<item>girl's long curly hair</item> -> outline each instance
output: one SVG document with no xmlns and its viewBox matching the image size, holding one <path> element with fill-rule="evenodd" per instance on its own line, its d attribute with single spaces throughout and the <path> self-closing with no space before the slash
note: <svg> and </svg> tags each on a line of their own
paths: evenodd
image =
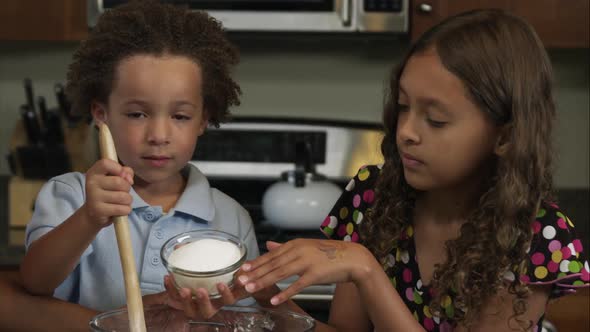
<svg viewBox="0 0 590 332">
<path fill-rule="evenodd" d="M 219 22 L 205 13 L 198 11 L 191 11 L 180 7 L 151 0 L 131 1 L 131 2 L 106 11 L 99 19 L 97 24 L 75 52 L 67 74 L 66 94 L 71 102 L 73 113 L 82 116 L 90 116 L 90 105 L 93 100 L 106 104 L 116 78 L 116 69 L 121 60 L 136 55 L 152 55 L 156 56 L 171 55 L 186 56 L 200 66 L 203 77 L 203 106 L 210 123 L 216 126 L 228 119 L 230 106 L 240 104 L 241 87 L 231 78 L 231 71 L 239 61 L 239 52 L 226 37 L 224 30 Z"/>
<path fill-rule="evenodd" d="M 542 200 L 552 198 L 552 124 L 556 113 L 552 93 L 552 70 L 546 51 L 533 29 L 523 20 L 499 10 L 476 10 L 447 19 L 424 34 L 411 48 L 397 69 L 392 71 L 386 98 L 383 117 L 385 134 L 381 147 L 385 162 L 376 186 L 377 196 L 376 202 L 369 214 L 369 222 L 362 224 L 362 241 L 379 260 L 383 261 L 396 243 L 402 242 L 402 232 L 410 223 L 417 193 L 405 180 L 396 142 L 398 84 L 406 62 L 412 55 L 432 49 L 436 51 L 446 69 L 463 81 L 467 94 L 483 112 L 499 126 L 505 128 L 506 151 L 495 158 L 495 167 L 477 204 L 461 228 L 459 237 L 446 243 L 446 261 L 436 266 L 432 282 L 435 291 L 430 309 L 444 319 L 445 313 L 441 308 L 441 299 L 448 294 L 454 298 L 455 308 L 454 321 L 469 327 L 474 323 L 486 302 L 500 290 L 505 289 L 515 296 L 512 319 L 516 319 L 522 329 L 527 329 L 531 322 L 524 322 L 518 317 L 526 311 L 526 300 L 529 290 L 517 277 L 508 286 L 504 277 L 508 272 L 517 275 L 524 272 L 528 248 L 532 238 L 531 224 Z"/>
</svg>

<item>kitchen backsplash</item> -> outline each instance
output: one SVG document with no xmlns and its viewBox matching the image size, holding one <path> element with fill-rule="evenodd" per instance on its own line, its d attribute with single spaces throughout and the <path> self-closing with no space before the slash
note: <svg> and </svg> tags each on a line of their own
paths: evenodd
<svg viewBox="0 0 590 332">
<path fill-rule="evenodd" d="M 242 58 L 236 73 L 243 90 L 242 105 L 233 112 L 237 115 L 259 115 L 324 118 L 380 122 L 384 84 L 391 66 L 396 63 L 407 44 L 403 41 L 382 39 L 378 41 L 349 43 L 344 40 L 334 42 L 292 41 L 279 43 L 261 40 L 239 42 Z M 558 153 L 557 160 L 556 186 L 562 188 L 589 188 L 589 111 L 590 105 L 589 84 L 590 78 L 589 49 L 549 51 L 554 67 L 559 121 L 555 133 L 555 140 Z M 0 44 L 0 158 L 0 174 L 10 174 L 5 157 L 8 152 L 8 143 L 18 116 L 19 106 L 26 101 L 22 85 L 23 78 L 29 77 L 34 81 L 36 95 L 52 96 L 54 82 L 65 82 L 66 69 L 76 45 L 72 43 L 4 43 Z M 50 108 L 55 107 L 55 100 L 48 98 L 47 103 Z"/>
</svg>

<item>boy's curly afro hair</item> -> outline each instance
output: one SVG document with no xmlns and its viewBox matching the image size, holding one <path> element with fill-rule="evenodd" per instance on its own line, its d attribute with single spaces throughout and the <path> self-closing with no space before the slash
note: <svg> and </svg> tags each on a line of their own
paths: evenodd
<svg viewBox="0 0 590 332">
<path fill-rule="evenodd" d="M 239 61 L 238 51 L 227 39 L 220 23 L 203 12 L 188 10 L 180 7 L 159 3 L 155 1 L 134 1 L 106 11 L 100 18 L 87 40 L 83 41 L 75 53 L 67 74 L 66 94 L 71 102 L 74 114 L 90 116 L 90 107 L 92 100 L 107 104 L 115 78 L 116 67 L 122 59 L 139 54 L 148 54 L 158 56 L 168 54 L 186 56 L 200 65 L 203 75 L 203 94 L 204 108 L 210 123 L 216 126 L 228 119 L 230 106 L 239 105 L 240 87 L 231 77 L 231 70 Z"/>
</svg>

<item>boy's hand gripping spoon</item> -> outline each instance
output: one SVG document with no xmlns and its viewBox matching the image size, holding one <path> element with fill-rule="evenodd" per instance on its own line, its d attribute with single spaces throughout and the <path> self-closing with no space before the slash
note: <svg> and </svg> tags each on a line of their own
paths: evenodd
<svg viewBox="0 0 590 332">
<path fill-rule="evenodd" d="M 115 229 L 119 251 L 125 283 L 130 332 L 145 332 L 146 328 L 141 294 L 134 259 L 127 216 L 118 216 L 113 218 L 113 222 Z M 105 123 L 101 122 L 98 124 L 99 130 L 99 143 L 102 158 L 114 160 L 118 162 L 116 151 L 110 131 Z"/>
</svg>

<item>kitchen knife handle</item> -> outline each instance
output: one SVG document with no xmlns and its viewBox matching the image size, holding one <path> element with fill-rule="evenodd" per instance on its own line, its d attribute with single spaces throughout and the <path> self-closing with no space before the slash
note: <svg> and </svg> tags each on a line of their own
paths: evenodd
<svg viewBox="0 0 590 332">
<path fill-rule="evenodd" d="M 38 106 L 39 110 L 40 120 L 41 118 L 42 125 L 46 127 L 48 119 L 47 109 L 46 104 L 45 98 L 43 96 L 39 96 L 37 99 Z"/>
<path fill-rule="evenodd" d="M 116 216 L 113 220 L 123 272 L 127 301 L 127 306 L 130 332 L 145 332 L 146 330 L 142 299 L 136 269 L 127 216 Z M 98 122 L 99 132 L 99 142 L 102 158 L 118 161 L 116 152 L 112 137 L 107 125 L 103 122 Z"/>
<path fill-rule="evenodd" d="M 69 125 L 72 126 L 76 124 L 81 118 L 80 116 L 72 114 L 72 107 L 66 96 L 64 86 L 60 83 L 56 83 L 54 86 L 54 90 L 58 105 L 58 107 L 67 120 Z"/>
<path fill-rule="evenodd" d="M 25 93 L 27 104 L 32 111 L 35 112 L 34 93 L 33 94 L 32 80 L 29 78 L 25 78 L 24 81 L 24 85 Z"/>
<path fill-rule="evenodd" d="M 56 98 L 57 103 L 60 110 L 61 111 L 65 114 L 66 114 L 67 103 L 65 97 L 64 89 L 62 85 L 63 84 L 57 83 L 54 86 L 54 90 Z"/>
<path fill-rule="evenodd" d="M 29 143 L 33 144 L 37 144 L 40 140 L 41 132 L 38 120 L 36 114 L 32 111 L 28 105 L 22 105 L 20 111 L 21 116 L 27 137 Z"/>
</svg>

